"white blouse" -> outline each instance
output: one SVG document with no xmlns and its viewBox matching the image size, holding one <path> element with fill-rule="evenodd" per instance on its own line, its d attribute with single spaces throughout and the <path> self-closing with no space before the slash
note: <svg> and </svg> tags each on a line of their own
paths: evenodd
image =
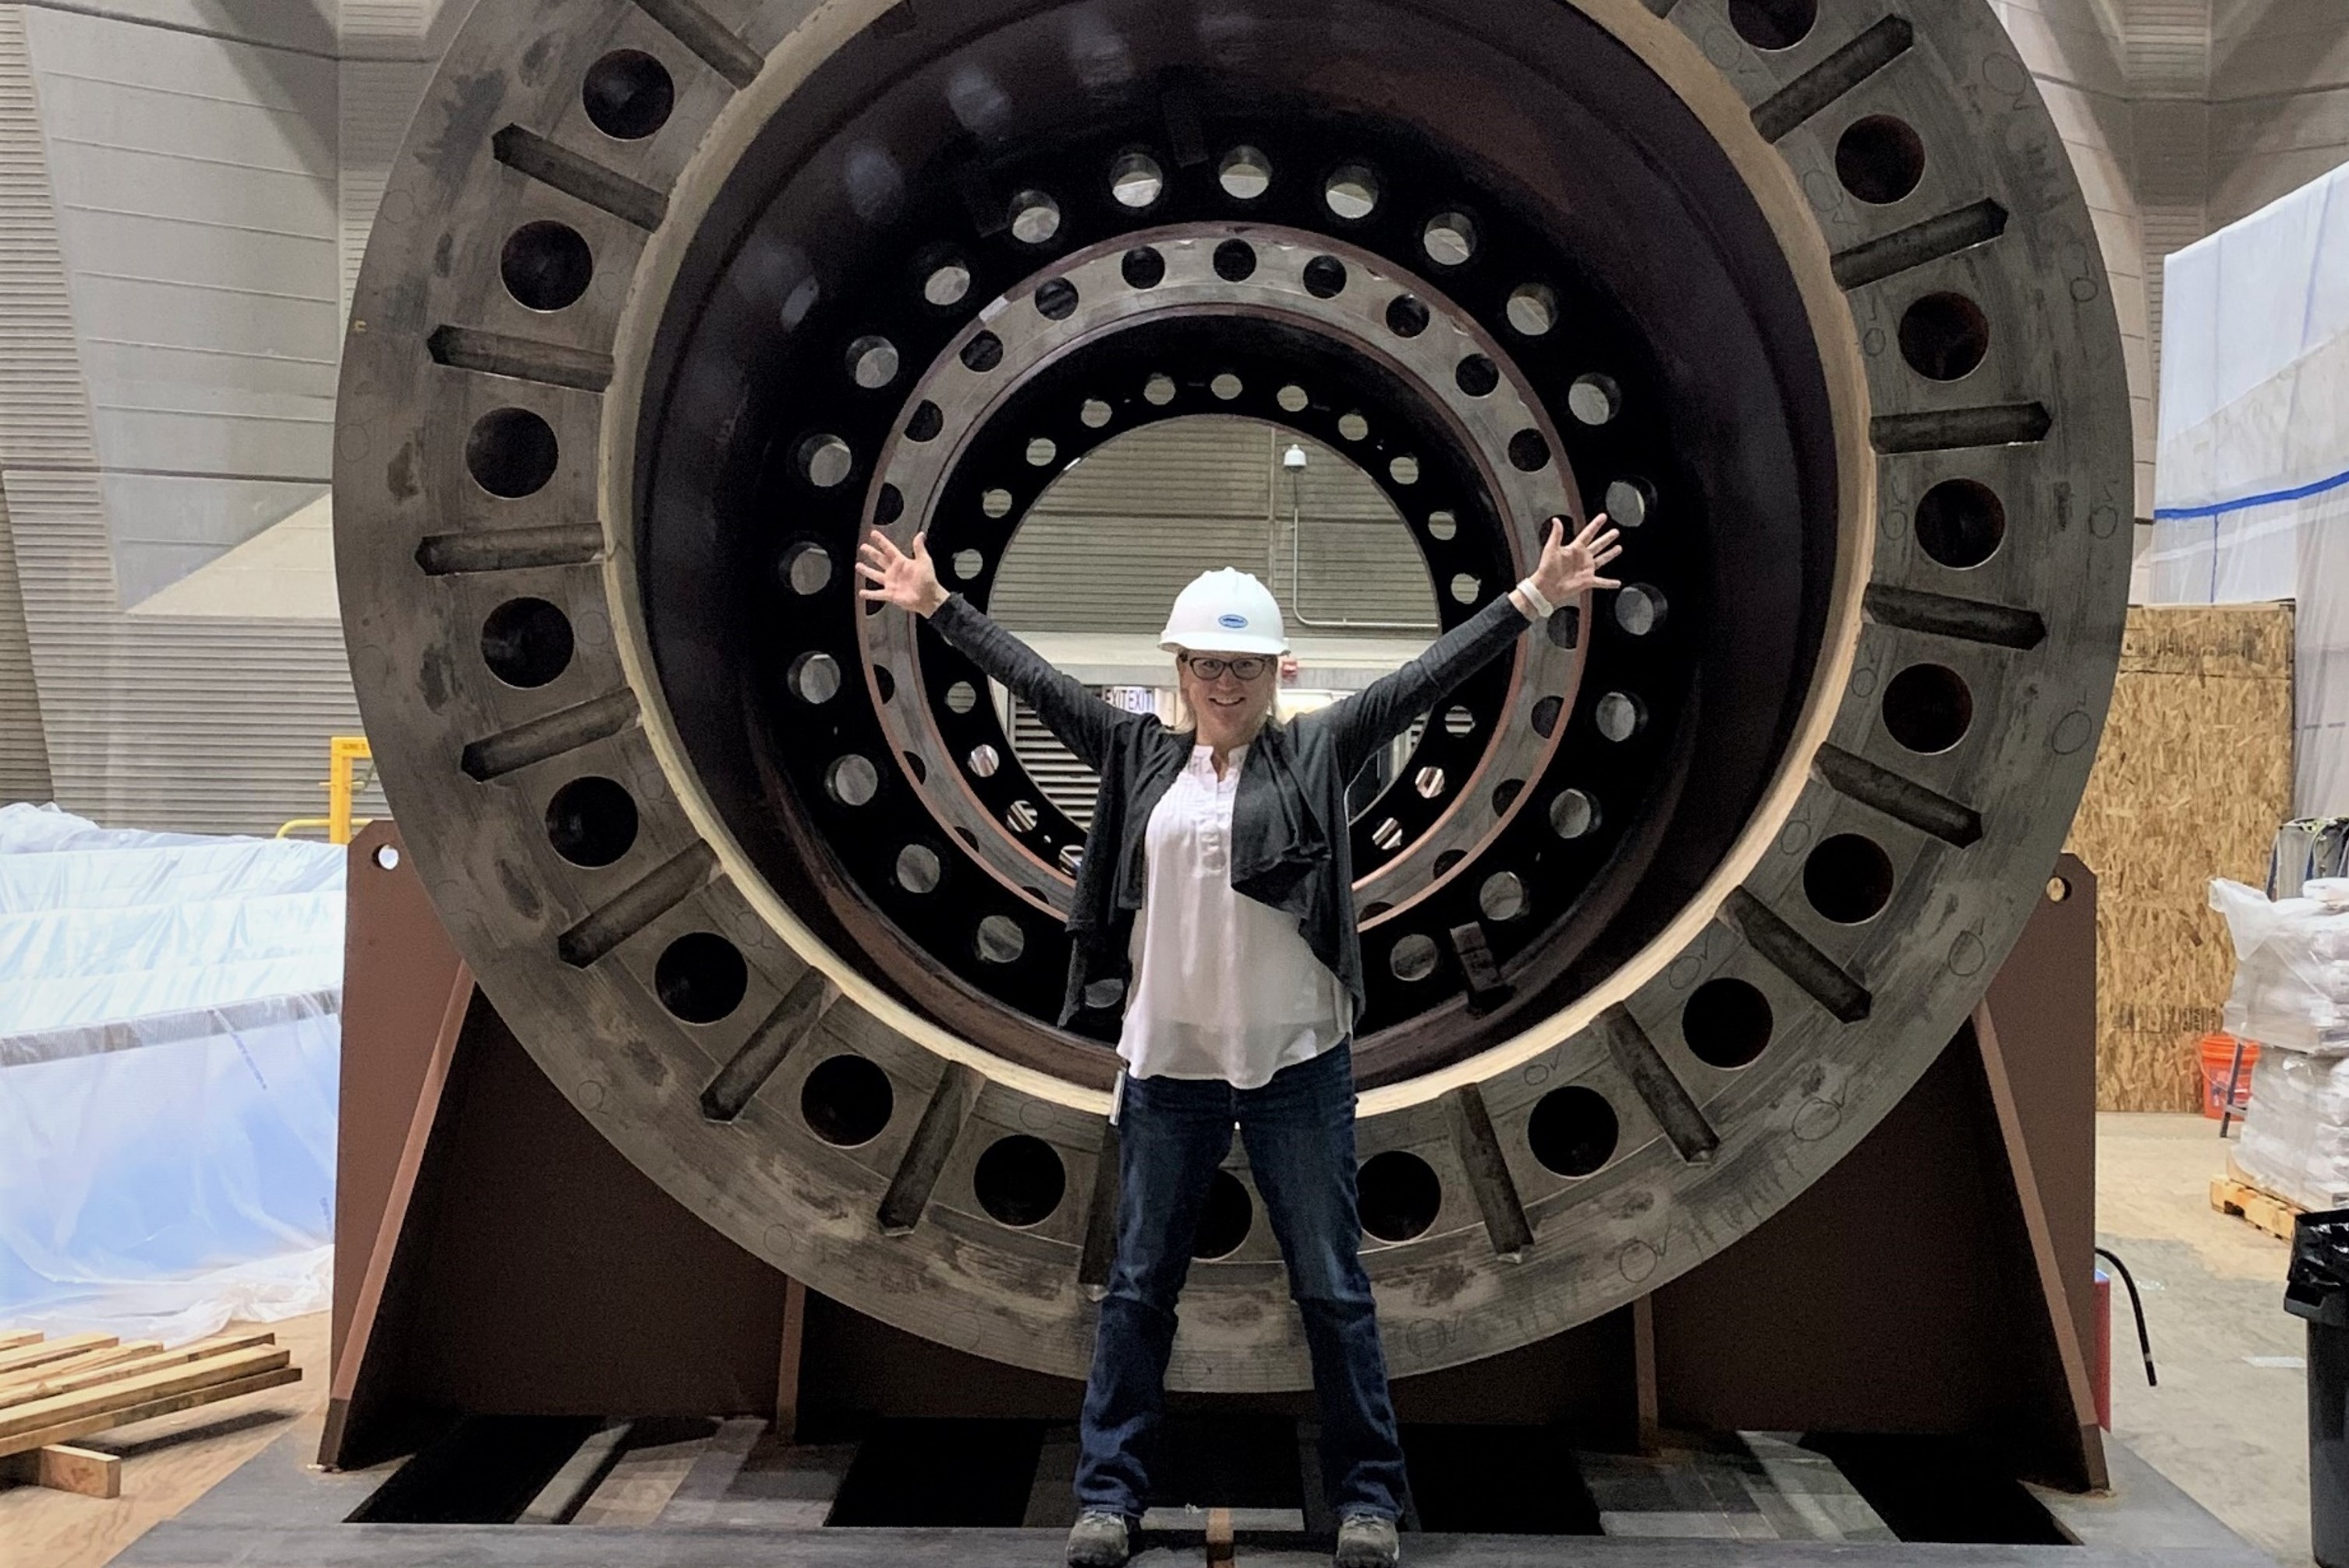
<svg viewBox="0 0 2349 1568">
<path fill-rule="evenodd" d="M 1283 1068 L 1317 1057 L 1347 1038 L 1351 1001 L 1333 974 L 1312 954 L 1293 916 L 1235 892 L 1230 882 L 1231 822 L 1246 748 L 1231 752 L 1223 779 L 1216 775 L 1210 748 L 1200 745 L 1153 811 L 1146 829 L 1144 902 L 1135 919 L 1131 945 L 1133 974 L 1119 1047 L 1131 1076 L 1224 1080 L 1242 1088 L 1260 1088 Z"/>
</svg>

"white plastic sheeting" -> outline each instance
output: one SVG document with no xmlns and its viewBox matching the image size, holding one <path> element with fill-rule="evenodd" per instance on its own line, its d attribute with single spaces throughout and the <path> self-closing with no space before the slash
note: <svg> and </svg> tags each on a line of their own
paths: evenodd
<svg viewBox="0 0 2349 1568">
<path fill-rule="evenodd" d="M 2227 1034 L 2257 1042 L 2264 1048 L 2336 1056 L 2349 1052 L 2349 880 L 2321 879 L 2304 884 L 2303 896 L 2271 901 L 2261 890 L 2225 879 L 2211 881 L 2209 903 L 2225 918 L 2236 953 L 2236 972 L 2221 1020 Z"/>
<path fill-rule="evenodd" d="M 2153 603 L 2297 601 L 2297 815 L 2349 815 L 2349 167 L 2341 168 L 2166 260 L 2156 521 L 2143 596 Z"/>
<path fill-rule="evenodd" d="M 211 1332 L 231 1317 L 270 1319 L 325 1305 L 333 1205 L 346 851 L 325 844 L 105 830 L 53 808 L 0 807 L 0 1326 L 92 1327 L 175 1342 Z"/>
</svg>

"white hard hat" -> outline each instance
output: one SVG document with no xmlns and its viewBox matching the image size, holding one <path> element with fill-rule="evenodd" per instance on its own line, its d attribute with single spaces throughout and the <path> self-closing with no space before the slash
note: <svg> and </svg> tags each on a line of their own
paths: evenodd
<svg viewBox="0 0 2349 1568">
<path fill-rule="evenodd" d="M 1203 651 L 1277 655 L 1289 651 L 1281 612 L 1271 592 L 1254 575 L 1228 567 L 1202 574 L 1183 590 L 1174 603 L 1160 645 L 1169 652 Z"/>
</svg>

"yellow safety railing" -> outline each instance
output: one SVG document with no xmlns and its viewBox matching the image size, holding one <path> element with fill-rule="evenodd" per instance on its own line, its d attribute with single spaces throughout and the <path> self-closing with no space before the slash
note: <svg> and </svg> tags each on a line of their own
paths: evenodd
<svg viewBox="0 0 2349 1568">
<path fill-rule="evenodd" d="M 326 817 L 292 820 L 281 826 L 275 836 L 283 840 L 300 830 L 324 829 L 331 843 L 348 844 L 357 830 L 372 820 L 354 819 L 355 799 L 362 785 L 357 775 L 360 763 L 372 763 L 372 749 L 365 736 L 336 736 L 329 740 L 330 777 L 321 786 L 327 790 L 329 812 Z"/>
</svg>

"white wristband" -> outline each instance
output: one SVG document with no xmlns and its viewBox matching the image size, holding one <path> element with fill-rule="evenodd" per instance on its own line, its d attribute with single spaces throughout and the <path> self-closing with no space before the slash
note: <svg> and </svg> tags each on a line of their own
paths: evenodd
<svg viewBox="0 0 2349 1568">
<path fill-rule="evenodd" d="M 1530 577 L 1517 583 L 1517 590 L 1534 608 L 1537 619 L 1546 619 L 1555 613 L 1557 607 L 1542 594 Z"/>
</svg>

